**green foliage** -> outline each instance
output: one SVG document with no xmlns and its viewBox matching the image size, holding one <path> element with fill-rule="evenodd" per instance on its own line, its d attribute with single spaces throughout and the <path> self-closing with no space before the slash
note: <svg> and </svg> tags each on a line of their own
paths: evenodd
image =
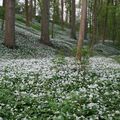
<svg viewBox="0 0 120 120">
<path fill-rule="evenodd" d="M 20 22 L 25 23 L 26 22 L 24 17 L 22 15 L 18 15 L 17 13 L 16 17 L 16 21 L 17 20 Z"/>
<path fill-rule="evenodd" d="M 5 12 L 4 8 L 0 6 L 0 19 L 3 19 L 4 17 L 4 12 Z"/>
<path fill-rule="evenodd" d="M 83 66 L 84 65 L 89 63 L 89 48 L 85 46 L 84 48 L 83 46 L 82 52 L 83 60 L 82 61 Z"/>
<path fill-rule="evenodd" d="M 53 11 L 52 12 L 52 18 L 54 22 L 54 23 L 59 24 L 60 24 L 60 19 L 59 6 L 59 1 L 53 0 L 51 0 L 51 7 Z"/>
<path fill-rule="evenodd" d="M 119 63 L 120 63 L 120 55 L 116 56 L 111 57 L 114 59 Z"/>
<path fill-rule="evenodd" d="M 25 18 L 21 15 L 17 14 L 16 17 L 17 22 L 19 22 L 21 24 L 25 24 L 26 22 Z M 39 31 L 41 30 L 40 24 L 37 22 L 32 22 L 31 25 L 32 28 Z"/>
<path fill-rule="evenodd" d="M 89 50 L 88 52 L 89 48 L 86 46 L 85 45 L 82 49 L 82 53 L 83 57 L 88 58 L 89 56 Z"/>
<path fill-rule="evenodd" d="M 16 0 L 15 3 L 15 10 L 17 14 L 25 14 L 23 13 L 25 10 L 24 3 L 22 2 L 19 1 L 21 0 Z"/>
<path fill-rule="evenodd" d="M 31 27 L 35 29 L 35 30 L 39 30 L 40 32 L 41 29 L 40 24 L 35 23 L 31 23 Z"/>
<path fill-rule="evenodd" d="M 37 16 L 36 15 L 35 20 L 37 20 L 38 24 L 41 20 L 41 16 Z"/>
<path fill-rule="evenodd" d="M 62 120 L 70 120 L 79 119 L 83 120 L 87 118 L 88 119 L 92 118 L 93 119 L 97 118 L 98 116 L 102 119 L 110 118 L 111 113 L 112 111 L 112 118 L 116 120 L 119 120 L 119 111 L 118 113 L 119 108 L 118 103 L 119 105 L 119 99 L 118 95 L 119 87 L 119 82 L 110 80 L 105 81 L 99 80 L 99 76 L 93 72 L 89 72 L 83 75 L 86 79 L 89 75 L 89 80 L 85 79 L 83 80 L 82 76 L 78 79 L 79 74 L 78 73 L 75 79 L 70 78 L 68 73 L 64 76 L 59 77 L 59 71 L 56 72 L 56 78 L 54 75 L 52 79 L 48 79 L 42 80 L 38 78 L 41 78 L 40 74 L 28 73 L 30 74 L 25 75 L 24 73 L 20 74 L 17 74 L 13 77 L 8 76 L 9 71 L 6 68 L 4 76 L 0 79 L 0 117 L 11 120 L 18 119 L 45 120 L 43 119 Z M 58 69 L 60 64 L 64 66 L 65 62 L 61 62 L 65 60 L 64 59 L 64 58 L 60 56 L 58 60 L 54 63 L 58 65 Z M 30 81 L 35 81 L 31 84 L 30 85 Z"/>
<path fill-rule="evenodd" d="M 82 49 L 82 64 L 88 64 L 89 58 L 89 48 L 86 46 L 85 45 Z M 76 55 L 77 51 L 77 49 L 75 47 L 72 51 L 72 54 L 75 55 Z"/>
<path fill-rule="evenodd" d="M 56 56 L 57 57 L 53 60 L 54 64 L 61 65 L 62 65 L 66 63 L 65 58 L 65 57 L 62 51 Z"/>
</svg>

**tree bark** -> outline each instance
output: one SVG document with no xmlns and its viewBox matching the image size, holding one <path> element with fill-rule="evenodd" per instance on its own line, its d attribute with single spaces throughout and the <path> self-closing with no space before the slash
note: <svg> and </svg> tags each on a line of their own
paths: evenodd
<svg viewBox="0 0 120 120">
<path fill-rule="evenodd" d="M 71 38 L 76 39 L 76 23 L 75 25 L 76 19 L 76 11 L 75 0 L 72 0 L 71 9 Z"/>
<path fill-rule="evenodd" d="M 92 33 L 92 37 L 90 45 L 90 53 L 92 56 L 93 52 L 93 47 L 96 41 L 96 38 L 97 34 L 96 36 L 97 32 L 97 10 L 96 12 L 97 8 L 97 1 L 96 0 L 94 1 L 93 12 L 92 18 L 93 26 Z"/>
<path fill-rule="evenodd" d="M 5 4 L 6 2 L 5 7 L 5 34 L 4 45 L 9 48 L 14 48 L 15 46 L 15 0 L 5 0 Z"/>
<path fill-rule="evenodd" d="M 45 44 L 50 45 L 51 45 L 50 39 L 49 36 L 49 14 L 50 0 L 42 0 L 42 4 L 41 13 L 41 40 L 40 41 Z"/>
<path fill-rule="evenodd" d="M 64 14 L 64 0 L 61 0 L 61 21 L 62 29 L 64 29 L 64 16 L 63 18 Z"/>
<path fill-rule="evenodd" d="M 33 17 L 36 17 L 36 3 L 37 5 L 36 0 L 34 0 L 34 13 Z"/>
<path fill-rule="evenodd" d="M 25 12 L 26 22 L 26 26 L 30 27 L 28 26 L 30 26 L 29 13 L 28 0 L 25 0 Z"/>
<path fill-rule="evenodd" d="M 82 7 L 81 18 L 80 27 L 79 38 L 77 46 L 77 51 L 76 56 L 77 60 L 81 61 L 82 55 L 82 50 L 83 42 L 85 34 L 86 23 L 87 15 L 86 16 L 87 12 L 87 0 L 82 0 Z"/>
<path fill-rule="evenodd" d="M 31 23 L 32 21 L 34 12 L 33 11 L 33 0 L 30 0 L 30 4 L 29 11 L 29 17 Z"/>
<path fill-rule="evenodd" d="M 104 24 L 103 29 L 103 41 L 102 41 L 104 45 L 104 43 L 106 38 L 107 30 L 107 26 L 108 14 L 108 6 L 110 2 L 110 0 L 107 1 L 107 2 L 105 14 L 104 22 L 103 26 Z"/>
</svg>

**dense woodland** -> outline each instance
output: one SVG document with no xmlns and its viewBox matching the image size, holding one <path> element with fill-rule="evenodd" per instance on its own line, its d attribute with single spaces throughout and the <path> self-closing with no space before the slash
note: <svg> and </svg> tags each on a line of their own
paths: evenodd
<svg viewBox="0 0 120 120">
<path fill-rule="evenodd" d="M 119 120 L 120 118 L 120 44 L 120 0 L 0 0 L 1 4 L 0 9 L 0 79 L 0 120 Z"/>
<path fill-rule="evenodd" d="M 70 34 L 70 38 L 77 39 L 76 34 L 76 8 L 76 4 L 75 0 L 67 1 L 62 0 L 60 1 L 53 0 L 49 1 L 46 0 L 42 2 L 42 0 L 37 0 L 39 1 L 33 0 L 25 0 L 25 3 L 21 4 L 19 4 L 19 0 L 17 1 L 5 0 L 7 1 L 3 1 L 3 7 L 0 9 L 4 11 L 2 12 L 1 12 L 3 20 L 5 19 L 6 20 L 5 24 L 5 34 L 4 45 L 10 48 L 14 48 L 16 46 L 15 39 L 15 13 L 23 15 L 26 19 L 26 26 L 30 27 L 32 23 L 36 18 L 36 12 L 37 7 L 36 6 L 40 7 L 40 15 L 37 16 L 40 20 L 39 20 L 41 24 L 41 35 L 40 42 L 42 42 L 48 45 L 51 45 L 50 39 L 49 28 L 49 22 L 51 21 L 53 27 L 54 25 L 55 24 L 59 24 L 61 27 L 61 29 L 64 29 L 64 25 L 66 27 L 65 25 L 68 25 L 71 30 Z M 119 29 L 120 23 L 120 1 L 118 0 L 104 0 L 92 1 L 90 0 L 86 1 L 86 0 L 78 3 L 78 6 L 81 12 L 81 22 L 77 23 L 81 23 L 78 43 L 78 47 L 82 49 L 82 45 L 80 45 L 85 37 L 87 37 L 87 34 L 89 34 L 89 39 L 91 40 L 90 45 L 90 49 L 92 49 L 93 45 L 97 42 L 101 41 L 104 45 L 105 40 L 110 40 L 115 44 L 120 44 L 119 36 L 120 32 L 120 27 Z M 66 17 L 64 21 L 64 18 L 64 12 L 66 12 Z M 1 27 L 1 29 L 3 29 L 4 24 L 4 20 Z M 54 32 L 54 27 L 53 28 L 52 32 Z M 6 6 L 4 5 L 7 4 Z M 82 50 L 77 50 L 80 51 Z"/>
</svg>

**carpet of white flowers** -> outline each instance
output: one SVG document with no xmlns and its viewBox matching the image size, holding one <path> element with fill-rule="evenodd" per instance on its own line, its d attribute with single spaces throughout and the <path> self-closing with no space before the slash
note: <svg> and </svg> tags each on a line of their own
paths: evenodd
<svg viewBox="0 0 120 120">
<path fill-rule="evenodd" d="M 60 56 L 55 54 L 55 49 L 39 44 L 38 40 L 38 36 L 33 35 L 29 36 L 26 40 L 26 34 L 30 34 L 26 32 L 20 35 L 23 30 L 19 33 L 20 29 L 19 29 L 16 36 L 19 48 L 14 50 L 5 48 L 1 43 L 3 39 L 1 34 L 0 37 L 0 120 L 120 120 L 120 64 L 109 58 L 97 56 L 95 57 L 91 57 L 87 63 L 81 65 L 72 57 L 66 57 Z"/>
<path fill-rule="evenodd" d="M 31 119 L 29 120 L 36 119 L 52 119 L 59 120 L 67 119 L 74 120 L 81 119 L 85 120 L 90 119 L 97 120 L 101 119 L 110 120 L 119 120 L 120 116 L 120 104 L 119 106 L 120 98 L 120 65 L 114 62 L 112 59 L 103 57 L 94 57 L 90 59 L 88 66 L 79 66 L 74 58 L 68 58 L 70 57 L 64 58 L 58 57 L 56 58 L 30 59 L 31 60 L 23 59 L 17 59 L 10 60 L 0 59 L 0 116 L 5 119 Z"/>
</svg>

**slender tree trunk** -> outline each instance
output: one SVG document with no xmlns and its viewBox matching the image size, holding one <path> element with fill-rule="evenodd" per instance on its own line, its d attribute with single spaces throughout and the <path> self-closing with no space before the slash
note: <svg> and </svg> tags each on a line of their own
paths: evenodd
<svg viewBox="0 0 120 120">
<path fill-rule="evenodd" d="M 69 14 L 68 16 L 69 13 L 67 8 L 66 13 L 66 19 L 65 20 L 67 24 L 68 22 L 68 18 Z"/>
<path fill-rule="evenodd" d="M 15 46 L 15 0 L 5 0 L 5 34 L 4 45 L 9 48 L 14 48 Z"/>
<path fill-rule="evenodd" d="M 118 1 L 114 1 L 113 3 L 114 9 L 113 7 L 112 17 L 113 15 L 112 19 L 113 18 L 112 22 L 113 20 L 113 26 L 112 29 L 113 27 L 112 32 L 112 38 L 114 45 L 116 41 L 117 32 L 117 28 L 116 24 L 117 24 L 116 16 L 117 2 Z"/>
<path fill-rule="evenodd" d="M 80 29 L 79 38 L 77 46 L 77 51 L 76 56 L 77 60 L 81 61 L 82 55 L 82 50 L 83 42 L 85 34 L 85 30 L 86 24 L 85 26 L 86 22 L 87 17 L 86 19 L 87 14 L 86 16 L 87 12 L 87 0 L 82 0 L 82 9 L 81 16 Z"/>
<path fill-rule="evenodd" d="M 36 4 L 37 6 L 36 0 L 34 0 L 34 14 L 33 16 L 35 19 L 36 15 Z"/>
<path fill-rule="evenodd" d="M 97 13 L 96 15 L 97 11 L 96 13 L 97 5 L 97 1 L 96 0 L 94 1 L 93 12 L 93 16 L 92 14 L 93 20 L 92 19 L 93 23 L 93 28 L 92 37 L 90 45 L 90 53 L 92 56 L 93 51 L 93 47 L 96 41 L 97 27 Z"/>
<path fill-rule="evenodd" d="M 71 25 L 72 13 L 72 1 L 70 0 L 69 3 L 69 25 L 71 29 Z"/>
<path fill-rule="evenodd" d="M 50 0 L 42 0 L 42 4 L 41 13 L 41 42 L 48 45 L 52 45 L 51 44 L 49 36 L 49 14 Z"/>
<path fill-rule="evenodd" d="M 53 9 L 52 20 L 51 25 L 52 23 L 51 28 L 51 37 L 54 38 L 54 30 L 55 18 L 56 17 L 55 12 L 56 11 L 55 6 L 55 1 L 53 0 L 52 7 L 53 5 Z"/>
<path fill-rule="evenodd" d="M 30 27 L 28 26 L 30 26 L 29 15 L 29 9 L 28 4 L 28 0 L 25 0 L 25 10 L 26 22 L 26 26 Z"/>
<path fill-rule="evenodd" d="M 52 34 L 51 37 L 54 38 L 54 21 L 53 19 L 51 23 L 52 25 L 51 30 Z"/>
<path fill-rule="evenodd" d="M 92 3 L 89 3 L 89 7 L 90 6 L 88 14 L 89 14 L 89 27 L 90 37 L 90 41 L 92 38 L 92 15 L 91 10 L 92 12 L 91 8 L 92 10 Z"/>
<path fill-rule="evenodd" d="M 61 24 L 63 30 L 64 28 L 64 0 L 61 0 Z"/>
<path fill-rule="evenodd" d="M 76 23 L 75 25 L 76 17 L 76 11 L 75 0 L 72 0 L 71 9 L 71 38 L 76 39 Z"/>
<path fill-rule="evenodd" d="M 88 23 L 87 18 L 86 20 L 85 23 L 86 21 L 85 28 L 85 34 L 84 39 L 87 40 L 88 38 L 87 39 L 88 27 Z M 88 17 L 88 11 L 86 14 L 86 18 Z"/>
<path fill-rule="evenodd" d="M 33 0 L 30 0 L 30 4 L 29 11 L 29 17 L 31 23 L 32 21 L 34 12 L 33 11 Z"/>
<path fill-rule="evenodd" d="M 105 16 L 103 29 L 103 41 L 102 41 L 104 44 L 106 37 L 107 30 L 107 26 L 108 14 L 108 6 L 110 2 L 109 0 L 107 2 L 106 9 L 105 13 L 106 11 Z"/>
</svg>

